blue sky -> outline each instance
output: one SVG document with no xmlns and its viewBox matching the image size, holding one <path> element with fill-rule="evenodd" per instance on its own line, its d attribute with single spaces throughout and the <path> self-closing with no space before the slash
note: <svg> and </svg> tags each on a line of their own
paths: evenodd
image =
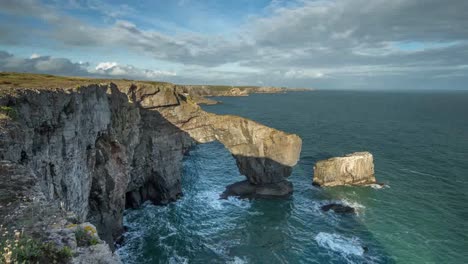
<svg viewBox="0 0 468 264">
<path fill-rule="evenodd" d="M 468 70 L 468 0 L 400 0 L 396 1 L 376 0 L 248 0 L 227 1 L 202 0 L 147 1 L 71 0 L 0 0 L 0 71 L 18 71 L 99 77 L 160 80 L 190 84 L 263 85 L 335 89 L 467 89 Z"/>
</svg>

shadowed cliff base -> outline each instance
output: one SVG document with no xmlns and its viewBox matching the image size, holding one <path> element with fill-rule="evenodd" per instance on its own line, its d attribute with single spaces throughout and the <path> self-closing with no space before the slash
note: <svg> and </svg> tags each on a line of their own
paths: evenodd
<svg viewBox="0 0 468 264">
<path fill-rule="evenodd" d="M 289 197 L 293 191 L 293 187 L 292 183 L 286 180 L 279 182 L 273 183 L 257 184 L 253 184 L 246 180 L 245 180 L 227 186 L 226 189 L 220 196 L 221 199 L 225 199 L 231 196 L 242 198 L 247 198 L 251 199 L 256 198 L 280 198 Z"/>
<path fill-rule="evenodd" d="M 279 163 L 271 159 L 265 158 L 241 156 L 242 155 L 233 155 L 240 173 L 246 176 L 247 180 L 235 183 L 227 186 L 225 191 L 221 194 L 220 198 L 226 198 L 230 196 L 234 196 L 242 198 L 276 198 L 289 196 L 293 191 L 293 184 L 285 179 L 292 173 L 292 167 Z"/>
</svg>

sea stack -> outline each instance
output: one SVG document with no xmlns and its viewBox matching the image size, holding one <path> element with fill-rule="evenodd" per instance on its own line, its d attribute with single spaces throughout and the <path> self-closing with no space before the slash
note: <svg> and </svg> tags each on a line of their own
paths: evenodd
<svg viewBox="0 0 468 264">
<path fill-rule="evenodd" d="M 314 173 L 313 184 L 321 186 L 359 185 L 366 185 L 376 183 L 374 172 L 373 155 L 368 152 L 357 152 L 348 154 L 343 157 L 335 157 L 325 160 L 318 161 L 314 167 Z"/>
</svg>

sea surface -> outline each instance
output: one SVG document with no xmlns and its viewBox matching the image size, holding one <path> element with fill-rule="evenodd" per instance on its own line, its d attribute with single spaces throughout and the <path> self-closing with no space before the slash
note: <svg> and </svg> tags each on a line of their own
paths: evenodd
<svg viewBox="0 0 468 264">
<path fill-rule="evenodd" d="M 217 199 L 225 186 L 245 178 L 238 172 L 234 159 L 219 142 L 195 146 L 184 161 L 183 198 L 167 206 L 156 206 L 147 204 L 140 209 L 126 211 L 124 220 L 129 229 L 126 235 L 126 244 L 117 251 L 125 263 L 395 263 L 468 263 L 468 92 L 370 92 L 316 91 L 278 94 L 215 98 L 224 103 L 212 106 L 204 106 L 205 110 L 216 113 L 240 115 L 278 129 L 297 134 L 303 139 L 301 158 L 289 179 L 294 185 L 294 194 L 288 199 L 261 200 Z M 374 156 L 377 181 L 387 184 L 386 188 L 352 187 L 317 188 L 312 186 L 313 165 L 318 160 L 357 151 L 371 151 Z M 332 202 L 337 202 L 350 205 L 357 209 L 357 215 L 338 215 L 332 212 L 321 212 L 320 206 Z"/>
</svg>

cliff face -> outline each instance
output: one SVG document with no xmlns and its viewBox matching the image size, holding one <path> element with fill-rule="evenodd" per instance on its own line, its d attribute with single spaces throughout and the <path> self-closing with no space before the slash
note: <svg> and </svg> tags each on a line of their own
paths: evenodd
<svg viewBox="0 0 468 264">
<path fill-rule="evenodd" d="M 62 89 L 51 90 L 17 89 L 14 94 L 1 97 L 0 104 L 6 108 L 14 110 L 15 115 L 0 117 L 0 176 L 2 225 L 16 223 L 25 215 L 22 210 L 28 201 L 28 206 L 38 202 L 55 214 L 54 207 L 65 219 L 64 212 L 74 212 L 79 223 L 88 220 L 97 226 L 101 238 L 110 243 L 122 232 L 122 215 L 125 207 L 136 207 L 147 200 L 161 205 L 175 200 L 181 195 L 181 164 L 184 153 L 194 144 L 218 140 L 233 153 L 242 174 L 246 175 L 251 194 L 279 195 L 278 186 L 288 186 L 287 193 L 292 190 L 286 179 L 299 157 L 301 142 L 299 137 L 269 128 L 249 120 L 233 116 L 220 116 L 205 112 L 177 91 L 181 88 L 173 85 L 138 84 L 118 87 L 114 84 L 104 85 L 89 85 L 66 90 Z M 50 223 L 41 220 L 47 228 Z"/>
<path fill-rule="evenodd" d="M 157 112 L 149 112 L 138 108 L 128 102 L 128 98 L 113 85 L 92 85 L 71 91 L 36 91 L 25 90 L 16 96 L 9 98 L 6 103 L 16 110 L 17 116 L 10 127 L 3 127 L 0 149 L 0 159 L 12 162 L 13 167 L 26 167 L 32 174 L 33 178 L 48 201 L 59 201 L 64 210 L 73 210 L 80 222 L 89 219 L 98 226 L 105 240 L 110 241 L 121 232 L 122 220 L 126 194 L 138 191 L 141 197 L 138 203 L 144 200 L 151 200 L 157 203 L 164 203 L 176 199 L 180 192 L 180 162 L 183 156 L 183 151 L 189 147 L 192 141 L 188 135 L 171 125 Z"/>
</svg>

